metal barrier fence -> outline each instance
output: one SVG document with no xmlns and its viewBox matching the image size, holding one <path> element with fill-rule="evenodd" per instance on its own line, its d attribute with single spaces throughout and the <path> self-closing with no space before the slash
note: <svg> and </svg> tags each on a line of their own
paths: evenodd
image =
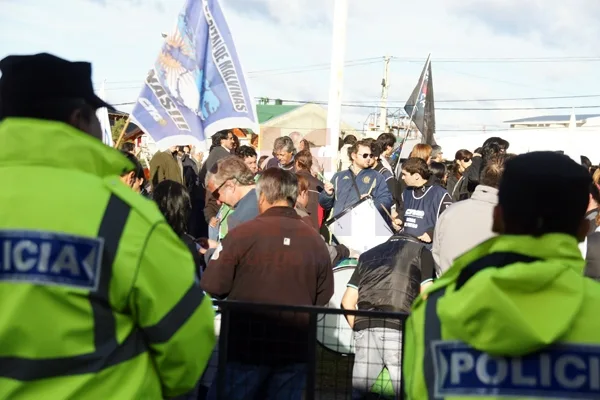
<svg viewBox="0 0 600 400">
<path fill-rule="evenodd" d="M 233 301 L 215 301 L 219 314 L 214 324 L 219 337 L 212 363 L 213 372 L 212 391 L 216 390 L 218 399 L 240 398 L 257 399 L 277 398 L 286 399 L 351 399 L 353 388 L 361 387 L 366 391 L 364 399 L 394 398 L 394 393 L 401 393 L 399 367 L 401 360 L 402 338 L 401 331 L 407 314 L 373 311 L 359 311 L 319 307 L 248 303 Z M 353 320 L 359 331 L 355 338 L 355 334 L 347 321 L 347 317 Z M 354 360 L 355 343 L 359 348 L 359 359 Z M 385 364 L 392 365 L 389 369 L 384 367 L 382 359 L 386 359 Z M 356 372 L 353 385 L 353 368 Z"/>
</svg>

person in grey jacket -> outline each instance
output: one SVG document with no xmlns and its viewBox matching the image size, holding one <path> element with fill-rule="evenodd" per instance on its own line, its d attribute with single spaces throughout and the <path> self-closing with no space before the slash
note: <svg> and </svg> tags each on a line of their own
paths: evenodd
<svg viewBox="0 0 600 400">
<path fill-rule="evenodd" d="M 504 164 L 511 157 L 503 153 L 489 160 L 482 172 L 477 186 L 471 198 L 451 205 L 439 218 L 434 233 L 432 252 L 436 267 L 438 277 L 449 269 L 455 258 L 482 242 L 494 236 L 492 229 L 493 211 L 498 202 L 497 196 L 499 184 L 504 168 Z"/>
</svg>

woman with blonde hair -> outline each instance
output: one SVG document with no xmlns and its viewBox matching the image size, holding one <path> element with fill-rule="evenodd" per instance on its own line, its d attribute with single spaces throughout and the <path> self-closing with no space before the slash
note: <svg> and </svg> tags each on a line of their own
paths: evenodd
<svg viewBox="0 0 600 400">
<path fill-rule="evenodd" d="M 428 165 L 431 162 L 432 146 L 428 144 L 418 144 L 413 147 L 413 148 L 409 156 L 409 158 L 420 158 L 427 162 Z"/>
</svg>

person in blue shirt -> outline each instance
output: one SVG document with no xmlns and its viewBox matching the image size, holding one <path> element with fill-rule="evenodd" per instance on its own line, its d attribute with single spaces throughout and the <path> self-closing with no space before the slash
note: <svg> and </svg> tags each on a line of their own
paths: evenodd
<svg viewBox="0 0 600 400">
<path fill-rule="evenodd" d="M 324 189 L 319 195 L 319 203 L 326 210 L 333 210 L 333 216 L 335 216 L 359 202 L 365 196 L 370 195 L 373 199 L 376 206 L 386 221 L 389 221 L 388 214 L 393 203 L 393 199 L 387 185 L 386 180 L 379 172 L 370 168 L 370 162 L 373 156 L 369 143 L 364 141 L 358 141 L 351 148 L 349 152 L 352 163 L 349 168 L 336 173 L 332 178 L 331 183 L 324 183 Z M 387 211 L 382 211 L 383 207 Z"/>
</svg>

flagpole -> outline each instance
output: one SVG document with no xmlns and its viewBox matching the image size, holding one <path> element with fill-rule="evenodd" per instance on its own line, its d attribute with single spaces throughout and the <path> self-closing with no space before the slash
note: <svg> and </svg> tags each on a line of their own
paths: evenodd
<svg viewBox="0 0 600 400">
<path fill-rule="evenodd" d="M 400 151 L 398 157 L 398 162 L 396 166 L 396 175 L 398 178 L 397 170 L 400 163 L 399 161 L 401 156 L 402 150 L 405 143 L 411 130 L 411 126 L 414 115 L 418 105 L 414 104 L 413 108 L 409 117 L 408 126 L 406 129 L 406 133 L 403 140 L 400 145 Z M 421 93 L 425 82 L 426 73 L 424 73 L 419 86 L 419 93 Z M 430 63 L 431 53 L 429 53 L 425 66 L 423 71 L 427 71 L 429 67 Z"/>
<path fill-rule="evenodd" d="M 114 146 L 115 149 L 118 149 L 121 142 L 128 126 L 130 122 L 130 116 L 128 116 L 126 121 Z"/>
<path fill-rule="evenodd" d="M 326 145 L 325 144 L 324 154 L 327 165 L 325 167 L 325 177 L 330 180 L 337 169 L 338 147 L 340 131 L 342 94 L 343 90 L 344 63 L 346 47 L 348 4 L 348 0 L 334 0 L 333 30 L 332 35 L 330 83 L 327 116 Z"/>
</svg>

